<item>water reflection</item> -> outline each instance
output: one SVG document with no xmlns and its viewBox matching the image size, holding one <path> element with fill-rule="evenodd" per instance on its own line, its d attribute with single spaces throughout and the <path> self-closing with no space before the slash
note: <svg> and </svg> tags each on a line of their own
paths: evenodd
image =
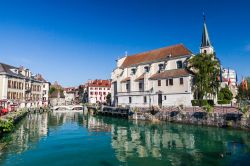
<svg viewBox="0 0 250 166">
<path fill-rule="evenodd" d="M 127 162 L 131 164 L 144 162 L 142 160 L 147 161 L 147 164 L 158 164 L 167 163 L 173 165 L 197 165 L 202 164 L 204 165 L 232 163 L 237 162 L 235 161 L 244 163 L 248 162 L 250 155 L 250 134 L 246 132 L 231 130 L 226 130 L 215 128 L 185 125 L 160 123 L 161 124 L 155 124 L 144 122 L 129 121 L 118 119 L 102 117 L 91 117 L 91 126 L 110 126 L 107 128 L 111 128 L 111 145 L 115 152 L 117 159 L 121 162 Z"/>
<path fill-rule="evenodd" d="M 57 127 L 61 126 L 66 123 L 75 123 L 81 125 L 83 122 L 83 117 L 82 113 L 78 112 L 54 112 L 50 113 L 48 124 L 50 128 L 59 128 Z"/>
<path fill-rule="evenodd" d="M 89 132 L 110 132 L 111 130 L 111 125 L 110 125 L 106 123 L 105 123 L 103 119 L 94 117 L 94 116 L 89 115 L 85 115 L 83 119 L 83 123 L 86 128 L 87 128 Z"/>
<path fill-rule="evenodd" d="M 0 146 L 1 151 L 0 156 L 0 160 L 1 162 L 5 158 L 8 153 L 21 153 L 32 147 L 31 144 L 36 144 L 41 137 L 46 137 L 48 133 L 48 114 L 28 114 L 27 117 L 18 124 L 15 130 L 16 131 L 12 133 L 7 135 L 0 140 Z"/>
<path fill-rule="evenodd" d="M 160 123 L 154 124 L 146 122 L 139 122 L 113 118 L 84 115 L 81 113 L 46 113 L 42 114 L 30 114 L 17 126 L 16 131 L 6 136 L 0 140 L 0 165 L 9 160 L 11 163 L 10 156 L 15 156 L 19 153 L 22 160 L 24 157 L 26 162 L 31 162 L 35 163 L 39 160 L 44 159 L 43 155 L 39 156 L 34 154 L 47 154 L 46 159 L 43 161 L 49 163 L 57 156 L 59 160 L 57 165 L 65 165 L 63 159 L 65 155 L 71 156 L 72 160 L 78 165 L 87 162 L 93 165 L 103 163 L 117 163 L 129 165 L 220 165 L 249 165 L 250 153 L 250 133 L 241 131 L 196 126 L 165 123 Z M 21 156 L 25 151 L 29 151 L 35 149 L 32 154 L 26 153 L 26 155 Z M 28 158 L 32 155 L 32 161 Z M 40 141 L 40 145 L 37 146 Z"/>
</svg>

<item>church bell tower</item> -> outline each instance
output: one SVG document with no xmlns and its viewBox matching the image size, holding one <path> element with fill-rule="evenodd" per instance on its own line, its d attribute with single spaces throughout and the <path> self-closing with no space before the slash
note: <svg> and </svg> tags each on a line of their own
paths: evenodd
<svg viewBox="0 0 250 166">
<path fill-rule="evenodd" d="M 212 46 L 210 41 L 208 32 L 206 24 L 206 19 L 204 14 L 204 17 L 203 30 L 201 44 L 200 49 L 200 53 L 211 54 L 215 53 L 214 52 L 214 50 L 213 46 Z"/>
</svg>

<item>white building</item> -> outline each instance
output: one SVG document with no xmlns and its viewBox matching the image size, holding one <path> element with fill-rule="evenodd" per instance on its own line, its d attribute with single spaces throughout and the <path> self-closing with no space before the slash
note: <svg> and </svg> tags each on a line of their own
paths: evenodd
<svg viewBox="0 0 250 166">
<path fill-rule="evenodd" d="M 114 105 L 119 106 L 143 107 L 158 106 L 165 106 L 180 105 L 191 106 L 191 100 L 193 99 L 192 84 L 193 77 L 191 72 L 186 69 L 187 63 L 187 59 L 193 55 L 184 45 L 179 44 L 137 54 L 130 56 L 126 56 L 118 60 L 117 61 L 117 67 L 113 70 L 112 75 L 112 100 Z"/>
<path fill-rule="evenodd" d="M 42 76 L 41 74 L 37 74 L 36 77 L 38 81 L 39 79 L 42 83 L 42 102 L 43 106 L 48 106 L 49 102 L 49 96 L 50 82 L 46 81 Z"/>
<path fill-rule="evenodd" d="M 78 89 L 77 87 L 67 87 L 69 88 L 64 88 L 64 93 L 66 105 L 74 104 L 74 103 L 78 101 L 79 98 Z"/>
<path fill-rule="evenodd" d="M 187 106 L 191 106 L 191 100 L 193 100 L 194 93 L 193 82 L 193 73 L 187 69 L 187 60 L 193 56 L 192 52 L 183 45 L 179 43 L 178 45 L 170 46 L 133 55 L 124 57 L 117 60 L 117 65 L 111 74 L 112 82 L 112 97 L 113 105 L 118 106 L 144 107 L 159 106 L 159 107 L 166 106 L 177 106 L 182 105 Z M 214 49 L 210 41 L 206 24 L 205 19 L 204 20 L 202 37 L 200 49 L 200 53 L 209 54 L 214 54 Z M 235 82 L 235 77 L 232 77 L 232 82 Z"/>
<path fill-rule="evenodd" d="M 86 96 L 87 98 L 86 102 L 91 103 L 106 103 L 107 97 L 108 94 L 111 93 L 111 81 L 109 80 L 93 80 L 89 81 L 84 85 L 85 89 Z"/>
<path fill-rule="evenodd" d="M 230 79 L 230 84 L 234 86 L 236 86 L 237 82 L 236 78 L 236 74 L 235 70 L 231 69 L 227 69 L 226 68 L 222 69 L 222 74 L 223 78 L 225 78 L 228 82 Z"/>
<path fill-rule="evenodd" d="M 42 99 L 43 93 L 42 89 L 43 85 L 43 81 L 39 79 L 38 78 L 37 76 L 33 76 L 30 70 L 23 67 L 16 67 L 2 63 L 0 63 L 0 100 L 7 100 L 10 105 L 17 105 L 20 107 L 39 107 L 43 106 L 43 97 Z"/>
</svg>

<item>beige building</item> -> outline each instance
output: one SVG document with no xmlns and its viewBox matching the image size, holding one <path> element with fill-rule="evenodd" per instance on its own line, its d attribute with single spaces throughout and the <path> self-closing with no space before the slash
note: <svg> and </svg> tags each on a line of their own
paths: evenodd
<svg viewBox="0 0 250 166">
<path fill-rule="evenodd" d="M 185 46 L 181 44 L 170 46 L 146 52 L 137 54 L 130 56 L 126 56 L 122 58 L 117 60 L 117 67 L 112 73 L 112 97 L 113 105 L 120 106 L 143 107 L 158 106 L 160 107 L 165 106 L 180 105 L 191 106 L 191 100 L 193 99 L 192 84 L 192 72 L 186 69 L 187 63 L 187 59 L 193 55 Z"/>
<path fill-rule="evenodd" d="M 40 80 L 37 76 L 32 75 L 31 71 L 30 70 L 23 67 L 16 67 L 9 65 L 1 63 L 0 64 L 0 100 L 8 100 L 9 104 L 17 105 L 20 107 L 38 107 L 43 106 L 43 93 L 42 89 L 44 81 Z"/>
<path fill-rule="evenodd" d="M 53 90 L 49 95 L 49 105 L 52 106 L 57 106 L 66 105 L 65 97 L 63 91 L 63 87 L 56 82 L 55 83 L 51 85 L 51 91 L 53 88 Z"/>
</svg>

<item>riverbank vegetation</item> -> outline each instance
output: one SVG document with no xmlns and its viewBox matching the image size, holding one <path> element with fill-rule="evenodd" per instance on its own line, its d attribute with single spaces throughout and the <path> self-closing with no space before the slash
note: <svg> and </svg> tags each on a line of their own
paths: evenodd
<svg viewBox="0 0 250 166">
<path fill-rule="evenodd" d="M 1 137 L 3 133 L 11 132 L 14 128 L 14 124 L 24 116 L 28 113 L 28 109 L 21 109 L 21 110 L 13 112 L 8 113 L 8 114 L 1 117 L 0 118 L 0 135 Z"/>
<path fill-rule="evenodd" d="M 218 94 L 218 104 L 230 104 L 232 99 L 233 99 L 233 95 L 229 88 L 228 87 L 227 85 L 225 88 L 221 88 Z"/>
</svg>

